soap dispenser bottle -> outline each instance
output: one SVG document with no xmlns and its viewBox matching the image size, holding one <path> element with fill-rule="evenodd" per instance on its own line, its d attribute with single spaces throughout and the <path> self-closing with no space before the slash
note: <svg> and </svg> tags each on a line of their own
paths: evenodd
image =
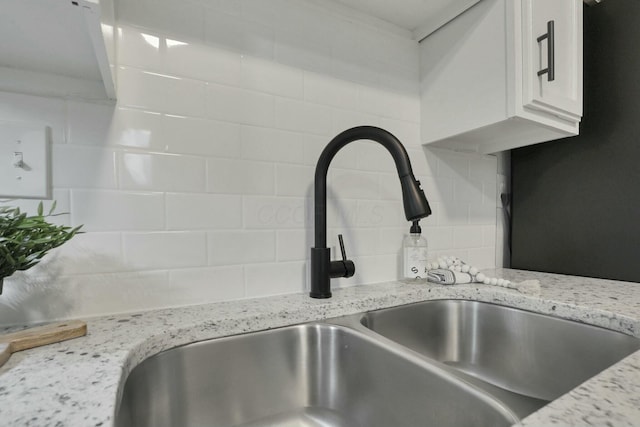
<svg viewBox="0 0 640 427">
<path fill-rule="evenodd" d="M 427 241 L 421 234 L 421 228 L 418 220 L 412 222 L 410 229 L 409 235 L 405 236 L 403 243 L 403 262 L 404 266 L 403 271 L 404 278 L 409 279 L 426 279 L 427 275 L 427 252 L 428 248 Z"/>
</svg>

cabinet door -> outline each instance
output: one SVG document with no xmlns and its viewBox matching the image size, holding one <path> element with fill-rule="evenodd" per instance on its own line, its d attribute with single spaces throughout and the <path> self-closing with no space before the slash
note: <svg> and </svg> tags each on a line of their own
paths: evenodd
<svg viewBox="0 0 640 427">
<path fill-rule="evenodd" d="M 546 112 L 568 121 L 579 122 L 582 114 L 582 0 L 522 0 L 523 60 L 523 104 L 525 108 Z M 538 75 L 539 70 L 554 67 L 554 80 L 549 82 L 549 73 Z M 547 35 L 549 22 L 553 22 L 553 37 Z"/>
</svg>

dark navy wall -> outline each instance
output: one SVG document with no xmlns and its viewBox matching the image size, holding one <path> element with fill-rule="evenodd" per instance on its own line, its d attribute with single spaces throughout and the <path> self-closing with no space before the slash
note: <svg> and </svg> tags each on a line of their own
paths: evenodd
<svg viewBox="0 0 640 427">
<path fill-rule="evenodd" d="M 579 136 L 518 149 L 512 151 L 512 267 L 516 268 L 640 282 L 640 0 L 605 0 L 601 5 L 584 8 L 584 114 Z"/>
</svg>

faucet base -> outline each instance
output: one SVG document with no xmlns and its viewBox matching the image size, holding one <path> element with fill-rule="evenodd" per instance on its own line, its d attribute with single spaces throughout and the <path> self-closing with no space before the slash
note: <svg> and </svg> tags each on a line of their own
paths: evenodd
<svg viewBox="0 0 640 427">
<path fill-rule="evenodd" d="M 331 293 L 329 281 L 330 279 L 330 248 L 315 248 L 311 248 L 311 272 L 311 286 L 310 297 L 315 298 L 331 298 L 332 294 Z"/>
<path fill-rule="evenodd" d="M 318 293 L 310 292 L 309 296 L 312 298 L 319 299 L 327 299 L 332 297 L 332 293 L 331 292 L 327 293 Z"/>
</svg>

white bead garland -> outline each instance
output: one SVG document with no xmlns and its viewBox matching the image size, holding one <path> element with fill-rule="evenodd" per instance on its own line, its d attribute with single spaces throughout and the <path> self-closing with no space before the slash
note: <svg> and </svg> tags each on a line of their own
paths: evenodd
<svg viewBox="0 0 640 427">
<path fill-rule="evenodd" d="M 448 269 L 452 271 L 467 273 L 471 276 L 472 282 L 477 283 L 483 283 L 487 285 L 490 285 L 506 287 L 510 287 L 511 282 L 502 278 L 488 277 L 483 273 L 479 272 L 479 269 L 473 266 L 468 265 L 458 258 L 451 256 L 445 256 L 443 257 L 439 257 L 436 262 L 427 263 L 427 270 L 440 269 Z"/>
</svg>

